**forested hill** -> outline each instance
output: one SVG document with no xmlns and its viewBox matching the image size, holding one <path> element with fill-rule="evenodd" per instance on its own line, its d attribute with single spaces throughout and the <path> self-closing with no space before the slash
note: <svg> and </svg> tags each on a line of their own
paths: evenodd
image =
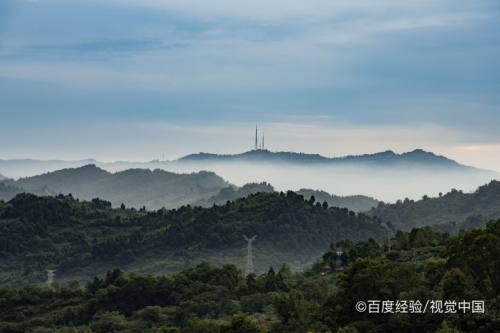
<svg viewBox="0 0 500 333">
<path fill-rule="evenodd" d="M 9 202 L 0 204 L 0 275 L 0 284 L 24 283 L 43 280 L 47 268 L 57 269 L 59 275 L 79 278 L 82 271 L 88 276 L 116 266 L 132 270 L 139 269 L 153 272 L 178 270 L 202 259 L 217 262 L 223 258 L 225 263 L 244 264 L 244 246 L 243 235 L 258 235 L 258 250 L 254 253 L 262 266 L 256 265 L 259 270 L 287 262 L 296 267 L 307 264 L 332 242 L 339 239 L 361 240 L 369 237 L 382 238 L 385 233 L 385 228 L 378 219 L 322 204 L 304 200 L 302 196 L 290 192 L 285 193 L 261 193 L 220 206 L 206 208 L 186 206 L 176 210 L 140 211 L 124 208 L 112 209 L 109 202 L 96 199 L 89 202 L 82 202 L 69 196 L 41 197 L 30 194 L 20 194 Z"/>
<path fill-rule="evenodd" d="M 10 182 L 4 182 L 0 180 L 0 200 L 8 200 L 13 197 L 20 193 L 24 192 L 24 190 L 11 184 Z"/>
<path fill-rule="evenodd" d="M 488 184 L 480 187 L 474 193 L 465 193 L 455 190 L 435 198 L 424 197 L 417 201 L 406 199 L 393 204 L 381 204 L 376 208 L 370 211 L 368 215 L 380 217 L 383 220 L 392 223 L 396 229 L 410 229 L 417 226 L 431 225 L 444 231 L 453 232 L 467 227 L 484 225 L 487 221 L 500 217 L 500 181 L 493 181 Z"/>
<path fill-rule="evenodd" d="M 246 184 L 241 187 L 231 186 L 226 187 L 221 190 L 215 195 L 207 199 L 204 199 L 197 202 L 193 205 L 197 205 L 206 207 L 214 205 L 223 205 L 228 201 L 232 201 L 236 200 L 240 198 L 244 198 L 252 194 L 260 193 L 261 192 L 265 193 L 274 192 L 275 190 L 272 185 L 264 182 L 262 183 L 250 183 Z"/>
<path fill-rule="evenodd" d="M 333 195 L 324 191 L 315 190 L 307 189 L 300 189 L 297 193 L 304 196 L 306 200 L 314 196 L 317 201 L 323 202 L 327 202 L 330 206 L 341 207 L 345 207 L 352 211 L 359 212 L 365 212 L 379 205 L 380 201 L 368 196 L 360 195 L 341 196 Z"/>
<path fill-rule="evenodd" d="M 158 169 L 152 171 L 148 169 L 129 169 L 121 172 L 111 173 L 93 165 L 87 165 L 79 168 L 64 169 L 32 177 L 23 178 L 9 184 L 32 193 L 44 195 L 70 194 L 81 199 L 88 200 L 97 197 L 111 201 L 114 206 L 119 206 L 123 203 L 127 206 L 138 208 L 144 206 L 151 209 L 158 209 L 162 207 L 174 208 L 208 198 L 216 194 L 222 189 L 231 185 L 214 173 L 204 171 L 187 174 L 179 174 Z"/>
<path fill-rule="evenodd" d="M 324 191 L 308 189 L 301 189 L 295 193 L 303 196 L 307 200 L 314 196 L 316 201 L 322 202 L 326 202 L 330 206 L 344 208 L 346 208 L 355 212 L 365 212 L 379 205 L 379 201 L 373 198 L 363 195 L 341 196 L 333 195 Z M 197 205 L 206 206 L 210 206 L 214 204 L 218 205 L 225 204 L 228 200 L 232 201 L 249 196 L 249 195 L 261 192 L 274 192 L 275 190 L 272 185 L 264 182 L 265 183 L 248 183 L 241 187 L 231 186 L 221 190 L 218 194 L 206 200 L 202 200 L 196 203 Z"/>
<path fill-rule="evenodd" d="M 277 269 L 269 269 L 263 274 L 246 276 L 232 264 L 218 267 L 204 263 L 175 274 L 159 275 L 127 274 L 119 270 L 111 270 L 101 277 L 95 277 L 84 286 L 74 281 L 66 283 L 57 279 L 52 286 L 31 286 L 20 289 L 0 288 L 0 332 L 11 333 L 38 332 L 85 332 L 108 333 L 114 332 L 169 333 L 277 333 L 388 332 L 487 333 L 500 331 L 500 306 L 498 300 L 500 289 L 500 221 L 491 221 L 484 229 L 470 229 L 454 237 L 425 228 L 414 229 L 410 232 L 397 232 L 391 240 L 391 246 L 379 244 L 372 239 L 362 242 L 338 241 L 311 268 L 302 273 L 294 273 L 285 265 Z M 374 313 L 357 310 L 360 303 L 373 303 Z"/>
</svg>

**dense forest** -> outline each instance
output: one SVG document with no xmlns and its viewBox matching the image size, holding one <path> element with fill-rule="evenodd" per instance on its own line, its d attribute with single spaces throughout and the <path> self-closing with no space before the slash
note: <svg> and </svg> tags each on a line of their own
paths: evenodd
<svg viewBox="0 0 500 333">
<path fill-rule="evenodd" d="M 0 203 L 0 285 L 18 285 L 44 281 L 47 269 L 57 269 L 59 278 L 85 279 L 115 267 L 134 271 L 158 273 L 178 271 L 197 262 L 206 261 L 219 264 L 231 263 L 243 267 L 245 253 L 243 235 L 258 235 L 255 255 L 258 262 L 256 269 L 261 272 L 271 266 L 278 266 L 285 261 L 294 269 L 300 269 L 309 264 L 333 241 L 341 239 L 363 240 L 372 237 L 382 240 L 387 232 L 386 226 L 378 219 L 318 202 L 313 198 L 306 200 L 295 192 L 280 193 L 273 192 L 257 194 L 218 206 L 208 208 L 185 206 L 178 209 L 147 211 L 144 207 L 138 210 L 125 207 L 112 208 L 111 203 L 103 200 L 81 201 L 70 196 L 42 197 L 31 194 L 20 194 L 10 201 Z"/>
<path fill-rule="evenodd" d="M 223 205 L 228 201 L 232 201 L 236 200 L 240 198 L 244 198 L 252 194 L 261 193 L 267 193 L 275 191 L 274 187 L 270 184 L 264 182 L 262 183 L 250 183 L 246 184 L 241 187 L 233 186 L 229 186 L 220 190 L 218 193 L 207 199 L 201 200 L 195 203 L 194 205 L 202 206 Z"/>
<path fill-rule="evenodd" d="M 306 200 L 314 196 L 317 201 L 323 202 L 327 202 L 330 206 L 339 207 L 345 207 L 352 211 L 359 212 L 366 212 L 373 208 L 377 207 L 381 202 L 369 196 L 359 195 L 343 196 L 333 195 L 324 191 L 315 190 L 307 189 L 301 189 L 296 192 L 303 196 Z"/>
<path fill-rule="evenodd" d="M 383 220 L 391 223 L 395 228 L 400 229 L 408 230 L 414 227 L 428 225 L 442 231 L 452 232 L 452 233 L 464 228 L 483 225 L 488 221 L 492 219 L 500 218 L 500 181 L 493 181 L 488 184 L 480 187 L 474 193 L 466 193 L 456 190 L 452 190 L 445 194 L 440 194 L 438 197 L 432 198 L 425 196 L 420 200 L 416 201 L 408 199 L 401 200 L 394 204 L 388 204 L 380 203 L 378 207 L 368 212 L 369 215 L 380 217 Z"/>
<path fill-rule="evenodd" d="M 240 270 L 231 265 L 216 267 L 203 263 L 178 273 L 166 275 L 139 275 L 113 270 L 82 285 L 76 281 L 48 286 L 32 286 L 20 289 L 0 289 L 0 331 L 5 333 L 24 332 L 156 332 L 223 333 L 386 332 L 499 332 L 500 324 L 500 221 L 491 221 L 485 228 L 465 230 L 452 237 L 445 233 L 434 232 L 428 227 L 414 229 L 409 232 L 399 231 L 391 238 L 379 243 L 372 239 L 360 242 L 341 240 L 331 245 L 329 250 L 311 267 L 303 273 L 294 273 L 285 265 L 258 275 L 251 274 L 245 277 Z M 356 310 L 357 302 L 370 300 L 418 301 L 425 305 L 428 300 L 442 300 L 449 305 L 445 308 L 416 306 L 382 313 Z M 484 301 L 484 308 L 468 308 L 460 305 L 475 300 Z"/>
<path fill-rule="evenodd" d="M 373 208 L 377 207 L 380 201 L 370 197 L 362 195 L 342 196 L 333 195 L 324 191 L 308 189 L 299 189 L 296 193 L 303 196 L 307 201 L 312 197 L 321 203 L 326 202 L 329 206 L 342 208 L 346 208 L 351 211 L 358 212 L 366 212 Z M 214 204 L 218 205 L 225 204 L 228 200 L 233 201 L 240 198 L 244 198 L 250 195 L 263 192 L 267 193 L 276 191 L 271 184 L 263 182 L 265 183 L 248 183 L 241 187 L 232 186 L 222 189 L 219 193 L 208 199 L 197 202 L 196 205 L 206 206 L 210 206 Z"/>
</svg>

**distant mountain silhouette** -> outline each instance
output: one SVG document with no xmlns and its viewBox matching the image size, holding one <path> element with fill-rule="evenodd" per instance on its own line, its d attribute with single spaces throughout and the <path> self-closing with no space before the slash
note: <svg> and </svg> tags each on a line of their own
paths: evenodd
<svg viewBox="0 0 500 333">
<path fill-rule="evenodd" d="M 137 169 L 130 169 L 112 174 L 94 165 L 87 165 L 82 167 L 65 169 L 36 176 L 23 178 L 16 181 L 12 180 L 0 181 L 0 200 L 8 201 L 18 193 L 27 192 L 42 195 L 72 194 L 74 197 L 86 200 L 97 198 L 108 200 L 116 207 L 123 203 L 130 207 L 140 208 L 144 206 L 148 209 L 175 208 L 185 205 L 208 207 L 214 205 L 224 205 L 228 201 L 233 201 L 253 194 L 275 192 L 274 186 L 267 183 L 251 183 L 238 187 L 225 181 L 214 173 L 205 171 L 188 174 L 179 174 L 161 170 Z M 339 197 L 322 191 L 302 190 L 298 193 L 309 199 L 312 194 L 321 202 L 325 201 L 331 206 L 343 208 L 358 212 L 368 210 L 378 205 L 378 200 L 363 196 Z"/>
<path fill-rule="evenodd" d="M 171 208 L 191 203 L 211 197 L 230 184 L 214 173 L 205 171 L 188 174 L 178 174 L 157 169 L 153 171 L 146 169 L 131 169 L 115 173 L 111 173 L 92 165 L 87 165 L 79 168 L 65 169 L 37 176 L 20 179 L 12 184 L 31 193 L 47 195 L 66 194 L 70 193 L 75 197 L 88 200 L 98 197 L 111 201 L 113 205 L 118 206 L 123 203 L 127 206 L 138 207 L 146 206 L 146 208 L 157 209 L 162 207 Z"/>
<path fill-rule="evenodd" d="M 495 172 L 461 164 L 449 158 L 420 149 L 404 153 L 396 153 L 391 150 L 372 154 L 356 155 L 340 157 L 326 157 L 321 155 L 290 152 L 274 152 L 267 150 L 253 150 L 239 154 L 227 155 L 200 153 L 185 156 L 165 167 L 194 171 L 201 170 L 210 170 L 235 183 L 245 183 L 253 181 L 266 181 L 281 189 L 300 188 L 321 190 L 342 195 L 361 194 L 392 202 L 405 197 L 416 199 L 427 193 L 433 195 L 456 188 L 467 191 L 495 179 L 500 179 L 500 174 Z"/>
<path fill-rule="evenodd" d="M 326 157 L 321 155 L 290 152 L 272 152 L 268 150 L 255 150 L 233 155 L 225 155 L 202 153 L 188 155 L 178 160 L 168 161 L 131 162 L 127 161 L 105 163 L 101 162 L 93 163 L 102 170 L 89 178 L 96 177 L 97 183 L 103 172 L 129 172 L 134 169 L 159 169 L 167 172 L 197 173 L 202 171 L 211 172 L 230 182 L 208 194 L 204 189 L 201 196 L 195 189 L 196 195 L 192 196 L 180 190 L 178 197 L 171 192 L 167 198 L 163 198 L 162 190 L 157 190 L 137 196 L 138 190 L 132 189 L 136 196 L 134 200 L 127 198 L 125 194 L 104 198 L 115 203 L 119 200 L 127 201 L 135 205 L 141 203 L 153 209 L 163 205 L 166 199 L 176 207 L 180 204 L 200 204 L 205 206 L 221 201 L 225 197 L 241 197 L 238 193 L 229 193 L 231 189 L 210 201 L 210 197 L 218 195 L 219 191 L 233 185 L 268 182 L 280 190 L 299 189 L 317 189 L 340 195 L 362 194 L 385 201 L 394 201 L 406 197 L 416 199 L 425 194 L 436 195 L 440 192 L 446 192 L 454 188 L 468 191 L 496 179 L 500 179 L 500 174 L 496 172 L 463 165 L 451 159 L 420 149 L 400 154 L 391 151 L 353 156 L 337 157 Z M 63 169 L 54 167 L 64 164 L 66 168 L 77 168 L 83 165 L 71 166 L 85 161 L 67 161 L 0 160 L 0 172 L 6 176 L 14 178 L 39 175 L 45 172 Z M 43 183 L 37 183 L 35 193 L 45 195 L 68 189 L 61 185 L 43 187 Z M 101 189 L 97 193 L 109 194 L 107 189 Z M 71 179 L 71 183 L 76 184 L 79 179 Z M 24 187 L 18 183 L 9 185 Z M 57 180 L 63 184 L 65 180 Z M 84 181 L 81 186 L 87 186 Z M 94 190 L 86 193 L 96 193 Z M 142 189 L 147 192 L 151 189 Z M 154 196 L 159 199 L 150 199 Z"/>
<path fill-rule="evenodd" d="M 352 164 L 365 165 L 379 165 L 383 166 L 396 165 L 405 165 L 439 167 L 448 167 L 466 169 L 477 169 L 459 164 L 455 161 L 439 155 L 420 149 L 414 151 L 398 154 L 390 150 L 378 153 L 340 157 L 327 157 L 317 154 L 310 154 L 290 152 L 272 152 L 268 150 L 253 150 L 239 154 L 229 155 L 223 155 L 204 153 L 190 154 L 179 159 L 178 162 L 252 162 L 275 163 L 325 164 L 334 165 Z"/>
<path fill-rule="evenodd" d="M 377 166 L 386 167 L 391 166 L 443 168 L 451 168 L 455 170 L 466 170 L 480 172 L 489 171 L 463 165 L 451 159 L 421 149 L 417 149 L 412 151 L 399 154 L 389 150 L 373 154 L 351 155 L 340 157 L 327 157 L 317 154 L 290 152 L 274 152 L 267 150 L 253 150 L 237 154 L 214 154 L 201 152 L 187 155 L 177 160 L 169 161 L 160 161 L 156 160 L 145 162 L 121 161 L 107 163 L 89 159 L 72 161 L 56 160 L 46 160 L 24 159 L 0 160 L 0 172 L 6 177 L 16 178 L 36 175 L 68 168 L 76 168 L 91 164 L 107 170 L 119 171 L 134 168 L 150 168 L 167 169 L 172 166 L 199 162 L 211 164 L 217 162 L 248 162 L 274 164 L 282 163 L 304 165 L 361 166 L 367 166 L 372 167 Z"/>
<path fill-rule="evenodd" d="M 217 154 L 203 153 L 191 154 L 183 157 L 178 160 L 182 162 L 193 161 L 234 161 L 257 162 L 323 162 L 329 160 L 329 158 L 321 156 L 322 155 L 288 152 L 272 152 L 268 150 L 251 150 L 243 153 L 231 155 L 223 154 L 221 155 Z"/>
</svg>

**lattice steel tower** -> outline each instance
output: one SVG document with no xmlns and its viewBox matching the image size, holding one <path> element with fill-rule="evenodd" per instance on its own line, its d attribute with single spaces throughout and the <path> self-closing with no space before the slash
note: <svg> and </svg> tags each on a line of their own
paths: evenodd
<svg viewBox="0 0 500 333">
<path fill-rule="evenodd" d="M 47 282 L 46 282 L 49 288 L 51 289 L 53 288 L 53 284 L 56 270 L 47 270 Z"/>
<path fill-rule="evenodd" d="M 253 256 L 253 249 L 252 244 L 254 240 L 255 240 L 257 236 L 255 234 L 253 237 L 249 238 L 248 237 L 244 235 L 243 237 L 247 242 L 247 252 L 246 265 L 246 269 L 245 274 L 247 275 L 252 274 L 254 273 Z"/>
</svg>

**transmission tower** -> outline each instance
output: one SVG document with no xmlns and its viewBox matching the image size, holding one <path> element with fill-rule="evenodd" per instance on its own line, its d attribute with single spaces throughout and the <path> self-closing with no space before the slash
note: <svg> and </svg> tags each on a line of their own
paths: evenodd
<svg viewBox="0 0 500 333">
<path fill-rule="evenodd" d="M 56 270 L 47 270 L 47 282 L 46 282 L 49 288 L 51 289 L 53 288 L 53 284 Z"/>
<path fill-rule="evenodd" d="M 246 269 L 245 273 L 247 276 L 254 273 L 253 258 L 253 249 L 252 244 L 254 240 L 255 240 L 257 236 L 255 234 L 253 237 L 249 238 L 248 237 L 244 235 L 243 237 L 247 242 L 247 252 L 246 265 Z"/>
</svg>

